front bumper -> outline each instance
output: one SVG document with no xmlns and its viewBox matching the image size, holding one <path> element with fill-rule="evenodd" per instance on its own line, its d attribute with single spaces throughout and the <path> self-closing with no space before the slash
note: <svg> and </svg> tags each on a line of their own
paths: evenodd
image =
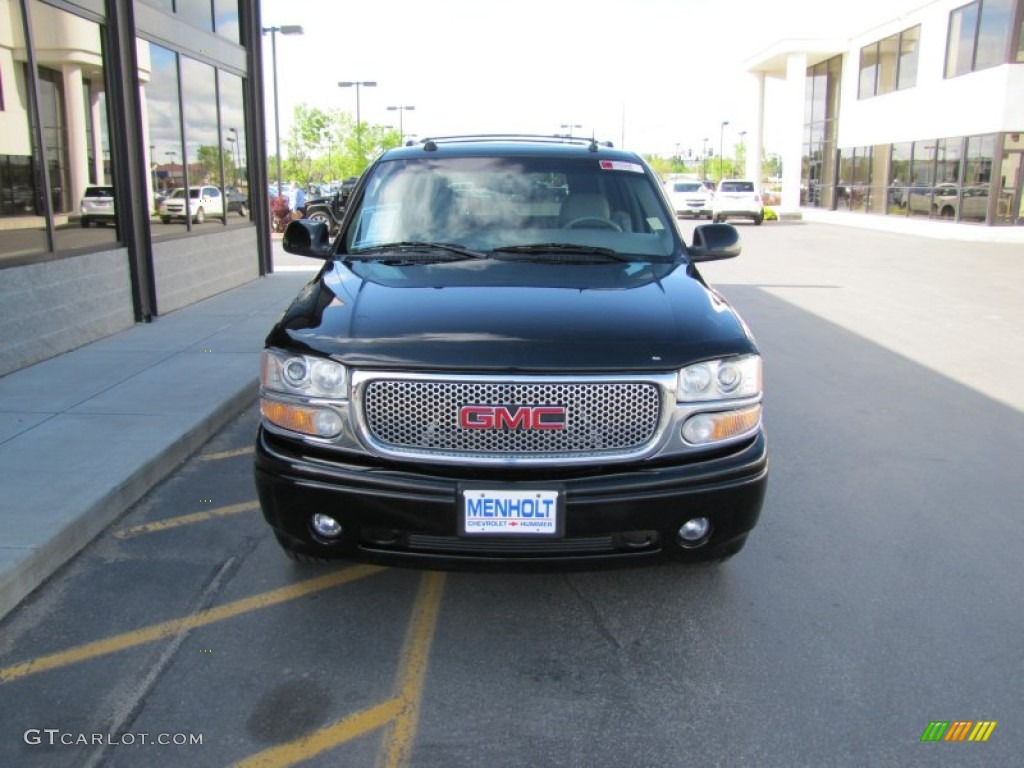
<svg viewBox="0 0 1024 768">
<path fill-rule="evenodd" d="M 272 434 L 260 427 L 256 445 L 255 477 L 263 513 L 284 547 L 314 557 L 353 559 L 384 564 L 453 568 L 467 567 L 581 564 L 585 567 L 622 562 L 717 559 L 739 547 L 758 520 L 767 484 L 767 449 L 763 430 L 744 443 L 709 457 L 678 464 L 643 462 L 634 464 L 545 469 L 444 467 L 381 461 L 370 464 L 370 457 L 354 456 L 350 464 L 312 450 L 305 444 Z M 564 494 L 564 536 L 550 541 L 459 536 L 459 489 L 465 484 L 523 488 L 556 487 Z M 675 536 L 682 523 L 697 516 L 711 520 L 710 537 L 699 547 L 683 548 Z M 327 542 L 313 532 L 309 521 L 314 513 L 326 513 L 341 523 L 344 532 L 337 541 Z"/>
</svg>

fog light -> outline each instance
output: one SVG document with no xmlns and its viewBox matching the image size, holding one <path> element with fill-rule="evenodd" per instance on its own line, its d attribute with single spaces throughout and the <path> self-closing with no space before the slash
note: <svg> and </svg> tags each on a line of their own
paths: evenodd
<svg viewBox="0 0 1024 768">
<path fill-rule="evenodd" d="M 319 535 L 325 538 L 332 539 L 336 538 L 342 534 L 342 526 L 338 521 L 328 515 L 317 513 L 312 516 L 312 526 L 314 531 Z"/>
<path fill-rule="evenodd" d="M 708 518 L 704 517 L 699 517 L 688 520 L 679 528 L 678 535 L 678 539 L 681 546 L 688 547 L 694 547 L 704 543 L 709 536 L 711 526 Z"/>
</svg>

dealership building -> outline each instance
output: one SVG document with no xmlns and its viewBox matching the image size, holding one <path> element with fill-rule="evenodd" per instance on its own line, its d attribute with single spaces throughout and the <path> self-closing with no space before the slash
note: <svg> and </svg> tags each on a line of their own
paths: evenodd
<svg viewBox="0 0 1024 768">
<path fill-rule="evenodd" d="M 782 211 L 801 210 L 807 219 L 824 210 L 884 218 L 887 224 L 915 221 L 942 222 L 955 229 L 957 224 L 996 228 L 1024 226 L 1024 0 L 939 0 L 918 5 L 914 9 L 849 39 L 781 40 L 744 63 L 757 82 L 755 126 L 747 170 L 748 178 L 759 177 L 767 92 L 773 93 L 772 113 L 782 113 Z"/>
<path fill-rule="evenodd" d="M 0 376 L 258 278 L 271 269 L 264 145 L 261 34 L 258 3 L 238 0 L 0 0 L 0 306 Z M 159 204 L 177 188 L 203 190 L 185 217 L 169 218 Z"/>
</svg>

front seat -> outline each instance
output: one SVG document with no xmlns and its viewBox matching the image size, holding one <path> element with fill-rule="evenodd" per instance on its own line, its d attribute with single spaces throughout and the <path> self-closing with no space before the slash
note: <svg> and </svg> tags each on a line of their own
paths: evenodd
<svg viewBox="0 0 1024 768">
<path fill-rule="evenodd" d="M 592 218 L 610 220 L 610 206 L 605 196 L 599 193 L 573 193 L 566 197 L 561 206 L 559 217 L 559 224 L 564 227 L 571 222 L 579 219 Z"/>
</svg>

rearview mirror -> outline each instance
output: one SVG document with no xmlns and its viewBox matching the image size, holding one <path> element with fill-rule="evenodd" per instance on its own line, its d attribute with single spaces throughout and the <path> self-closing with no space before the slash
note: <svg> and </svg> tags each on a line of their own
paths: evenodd
<svg viewBox="0 0 1024 768">
<path fill-rule="evenodd" d="M 286 227 L 282 242 L 283 248 L 288 253 L 326 260 L 332 256 L 332 249 L 328 227 L 324 222 L 300 219 L 290 222 Z"/>
<path fill-rule="evenodd" d="M 696 227 L 693 234 L 693 241 L 688 250 L 691 262 L 701 262 L 733 258 L 739 255 L 741 251 L 740 237 L 736 228 L 729 224 L 719 223 L 713 223 Z"/>
</svg>

